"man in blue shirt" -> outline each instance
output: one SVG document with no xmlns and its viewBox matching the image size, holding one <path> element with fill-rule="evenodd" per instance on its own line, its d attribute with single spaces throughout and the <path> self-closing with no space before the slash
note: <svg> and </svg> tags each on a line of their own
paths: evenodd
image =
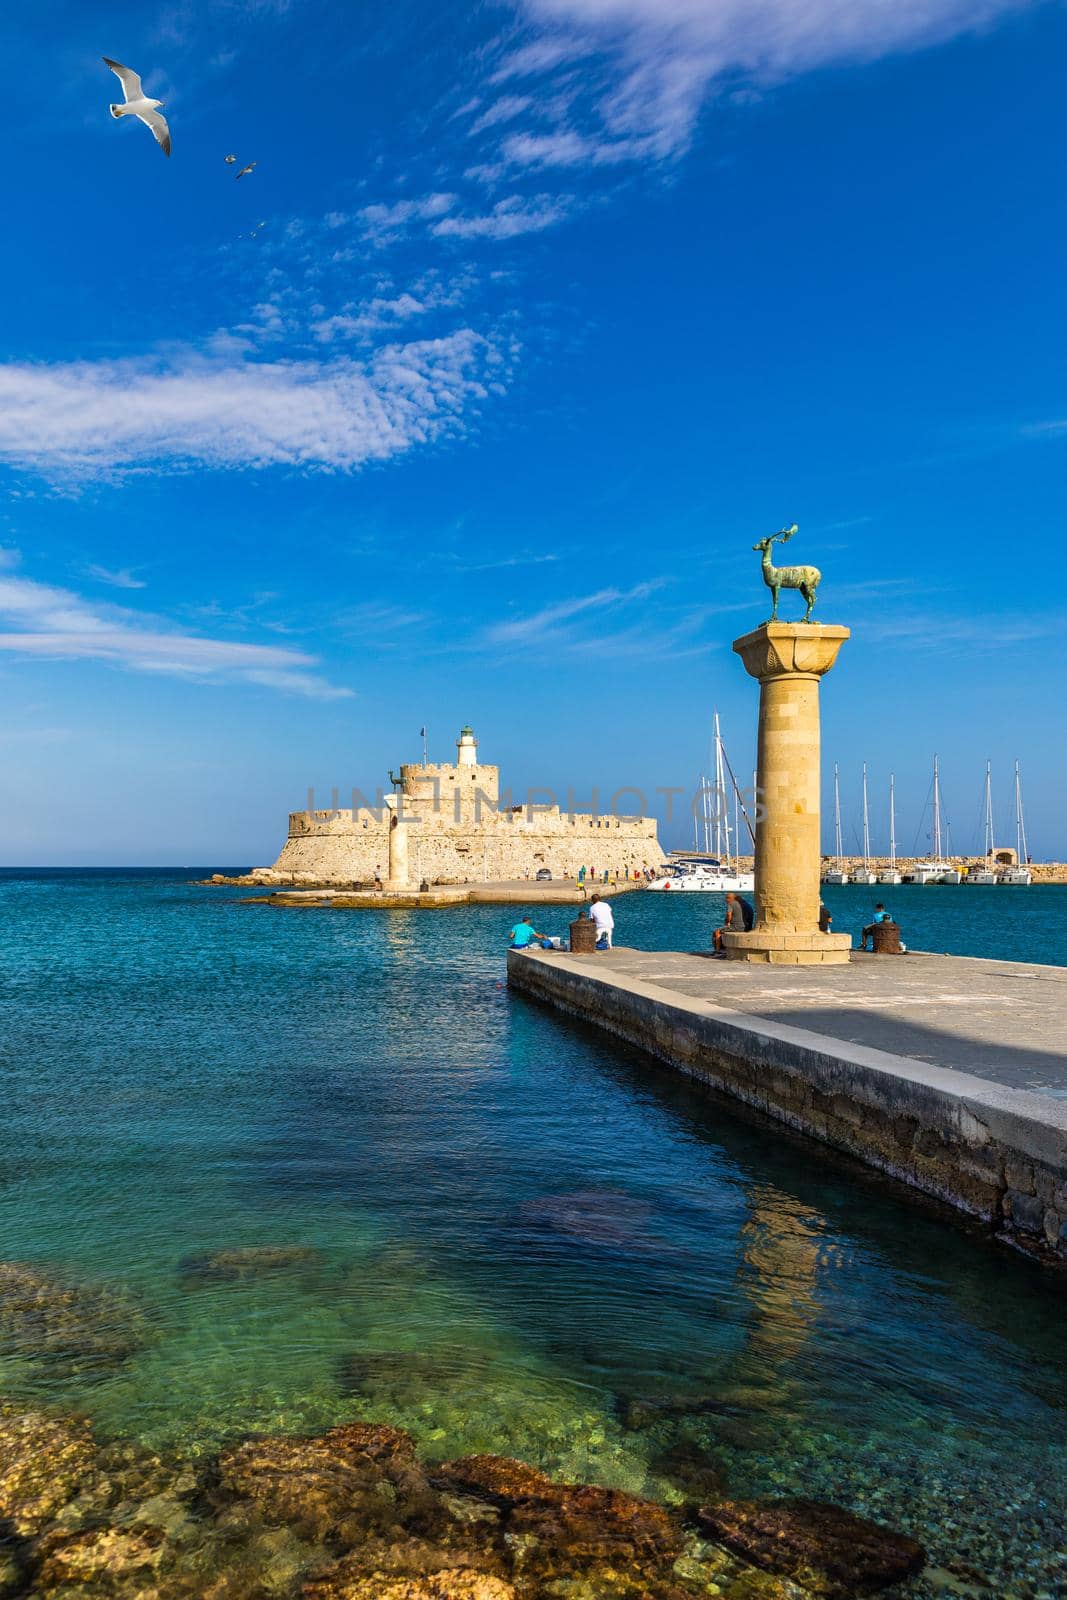
<svg viewBox="0 0 1067 1600">
<path fill-rule="evenodd" d="M 516 949 L 524 949 L 543 940 L 545 936 L 536 932 L 532 925 L 531 919 L 527 917 L 521 920 L 512 927 L 509 934 L 509 948 Z"/>
<path fill-rule="evenodd" d="M 861 932 L 861 950 L 866 950 L 868 938 L 872 940 L 873 946 L 873 937 L 876 925 L 881 922 L 892 921 L 891 916 L 882 903 L 876 903 L 872 923 L 864 927 Z"/>
</svg>

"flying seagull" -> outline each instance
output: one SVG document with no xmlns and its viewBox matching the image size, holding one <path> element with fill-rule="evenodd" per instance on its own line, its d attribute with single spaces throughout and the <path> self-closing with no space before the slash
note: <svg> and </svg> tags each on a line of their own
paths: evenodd
<svg viewBox="0 0 1067 1600">
<path fill-rule="evenodd" d="M 253 161 L 242 168 L 236 175 L 236 180 L 238 181 L 245 175 L 251 173 L 258 163 Z"/>
<path fill-rule="evenodd" d="M 227 154 L 224 158 L 226 164 L 232 164 L 236 162 L 237 158 L 236 154 Z"/>
<path fill-rule="evenodd" d="M 105 56 L 102 61 L 116 74 L 122 84 L 125 98 L 125 104 L 111 104 L 109 108 L 112 116 L 118 118 L 129 115 L 135 116 L 150 128 L 157 142 L 167 157 L 171 155 L 171 138 L 167 121 L 157 110 L 164 102 L 145 97 L 140 77 L 136 72 Z"/>
</svg>

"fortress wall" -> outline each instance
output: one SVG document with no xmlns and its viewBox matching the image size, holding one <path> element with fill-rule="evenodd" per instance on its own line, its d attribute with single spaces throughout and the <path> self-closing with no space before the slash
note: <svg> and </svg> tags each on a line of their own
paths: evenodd
<svg viewBox="0 0 1067 1600">
<path fill-rule="evenodd" d="M 455 882 L 516 879 L 546 867 L 557 877 L 575 877 L 580 868 L 623 874 L 663 861 L 654 820 L 601 818 L 548 811 L 527 821 L 524 812 L 509 816 L 483 812 L 481 825 L 453 822 L 449 808 L 401 825 L 408 828 L 411 881 Z M 388 818 L 377 821 L 371 813 L 349 812 L 291 814 L 289 839 L 271 871 L 321 881 L 372 881 L 377 870 L 384 878 L 388 865 Z"/>
</svg>

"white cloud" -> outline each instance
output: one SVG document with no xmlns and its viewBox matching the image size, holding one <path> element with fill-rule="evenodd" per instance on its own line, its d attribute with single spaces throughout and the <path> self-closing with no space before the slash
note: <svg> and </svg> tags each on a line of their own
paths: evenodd
<svg viewBox="0 0 1067 1600">
<path fill-rule="evenodd" d="M 527 616 L 497 623 L 488 630 L 487 638 L 490 643 L 523 644 L 553 635 L 564 625 L 589 612 L 616 608 L 648 597 L 659 586 L 658 582 L 645 582 L 625 591 L 614 588 L 606 588 L 584 596 L 575 597 L 555 603 Z"/>
<path fill-rule="evenodd" d="M 114 570 L 95 564 L 86 567 L 86 575 L 110 586 L 123 589 L 141 589 L 146 587 L 145 581 L 136 577 L 132 569 L 126 568 Z"/>
<path fill-rule="evenodd" d="M 496 82 L 528 79 L 570 67 L 578 56 L 596 51 L 607 57 L 612 69 L 589 128 L 575 136 L 603 159 L 618 159 L 625 153 L 665 158 L 685 148 L 703 104 L 721 83 L 777 83 L 804 71 L 830 65 L 870 61 L 891 53 L 918 48 L 986 27 L 1002 17 L 1037 4 L 1040 0 L 515 0 L 524 14 L 544 30 L 543 36 L 509 56 L 495 74 Z M 554 159 L 574 163 L 578 144 L 561 138 Z M 552 148 L 534 143 L 528 148 L 536 165 L 547 165 Z M 522 160 L 523 145 L 513 146 L 512 160 Z M 560 135 L 576 131 L 560 125 Z"/>
<path fill-rule="evenodd" d="M 431 232 L 439 237 L 505 239 L 543 230 L 559 222 L 568 212 L 571 197 L 542 194 L 528 198 L 512 196 L 498 202 L 489 214 L 469 216 L 447 216 L 432 226 Z"/>
<path fill-rule="evenodd" d="M 413 223 L 426 221 L 441 217 L 453 207 L 456 197 L 451 193 L 436 192 L 415 200 L 403 200 L 390 205 L 379 203 L 363 207 L 356 215 L 366 237 L 375 243 L 386 244 L 398 237 Z M 340 216 L 335 226 L 345 219 Z"/>
<path fill-rule="evenodd" d="M 463 427 L 464 411 L 487 393 L 482 381 L 489 370 L 500 381 L 497 353 L 485 338 L 466 328 L 445 337 L 383 347 L 365 362 L 348 359 L 275 361 L 206 358 L 191 350 L 165 358 L 0 366 L 0 459 L 44 472 L 77 475 L 104 475 L 132 467 L 264 468 L 277 465 L 351 471 L 370 461 L 384 460 Z"/>
<path fill-rule="evenodd" d="M 510 121 L 531 107 L 534 103 L 530 96 L 503 95 L 485 110 L 471 125 L 470 132 L 476 134 L 496 125 Z"/>
<path fill-rule="evenodd" d="M 0 632 L 0 650 L 43 659 L 96 659 L 138 670 L 205 679 L 252 682 L 323 700 L 348 696 L 352 691 L 331 684 L 311 670 L 317 663 L 316 657 L 286 648 L 245 643 L 184 633 L 154 618 L 117 606 L 96 606 L 71 591 L 21 578 L 0 577 L 0 620 L 15 625 L 16 631 Z"/>
</svg>

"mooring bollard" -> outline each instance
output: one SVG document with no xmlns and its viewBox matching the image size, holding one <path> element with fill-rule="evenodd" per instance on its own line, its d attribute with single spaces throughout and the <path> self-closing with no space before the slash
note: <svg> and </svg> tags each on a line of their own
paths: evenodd
<svg viewBox="0 0 1067 1600">
<path fill-rule="evenodd" d="M 900 926 L 896 922 L 883 920 L 874 924 L 872 931 L 872 945 L 873 953 L 880 954 L 901 954 Z"/>
<path fill-rule="evenodd" d="M 589 916 L 576 918 L 570 925 L 570 953 L 595 953 L 597 940 L 597 926 Z"/>
</svg>

